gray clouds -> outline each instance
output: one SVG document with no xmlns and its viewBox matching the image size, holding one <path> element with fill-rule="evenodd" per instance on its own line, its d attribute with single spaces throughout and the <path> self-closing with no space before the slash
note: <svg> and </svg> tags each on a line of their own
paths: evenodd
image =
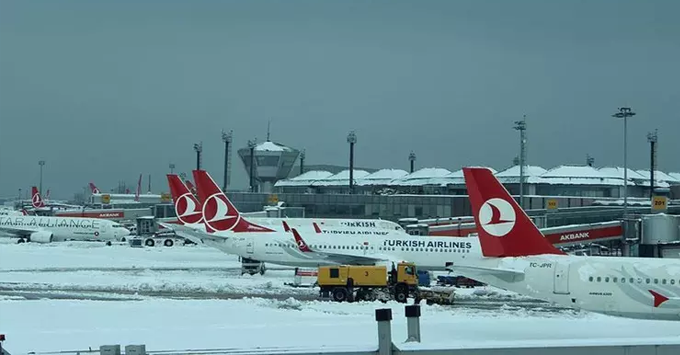
<svg viewBox="0 0 680 355">
<path fill-rule="evenodd" d="M 204 168 L 221 178 L 221 129 L 233 129 L 236 148 L 255 137 L 264 141 L 268 119 L 272 120 L 272 139 L 307 151 L 308 163 L 344 164 L 347 154 L 345 139 L 348 129 L 358 130 L 357 165 L 406 168 L 410 149 L 418 154 L 417 166 L 437 166 L 453 169 L 473 163 L 503 168 L 516 156 L 518 136 L 510 127 L 524 113 L 529 117 L 529 163 L 549 167 L 563 163 L 584 164 L 586 153 L 595 156 L 597 165 L 622 165 L 622 124 L 610 117 L 617 107 L 630 104 L 638 114 L 629 125 L 629 164 L 636 168 L 648 167 L 646 132 L 659 128 L 659 169 L 666 171 L 680 171 L 678 134 L 680 119 L 674 106 L 679 100 L 680 25 L 675 17 L 680 8 L 676 1 L 484 1 L 119 1 L 66 1 L 2 1 L 0 10 L 0 196 L 9 196 L 38 182 L 38 159 L 47 159 L 44 187 L 51 187 L 54 197 L 68 197 L 92 179 L 105 190 L 123 179 L 134 185 L 138 173 L 153 174 L 155 190 L 166 190 L 164 175 L 171 160 L 179 170 L 188 171 L 194 166 L 192 143 L 204 140 Z M 240 162 L 233 161 L 233 187 L 245 187 L 248 180 Z"/>
</svg>

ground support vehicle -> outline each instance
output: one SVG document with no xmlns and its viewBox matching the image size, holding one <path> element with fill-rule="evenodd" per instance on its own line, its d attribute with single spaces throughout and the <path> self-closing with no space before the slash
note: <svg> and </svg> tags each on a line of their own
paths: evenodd
<svg viewBox="0 0 680 355">
<path fill-rule="evenodd" d="M 418 301 L 425 299 L 432 303 L 450 304 L 452 297 L 451 292 L 445 293 L 444 291 L 427 288 L 420 288 L 415 264 L 410 263 L 399 263 L 395 268 L 394 264 L 389 274 L 386 266 L 343 265 L 319 267 L 317 283 L 320 288 L 320 298 L 329 298 L 337 302 L 369 301 L 378 300 L 382 301 L 395 300 L 402 303 L 406 303 L 409 297 L 413 298 Z"/>
</svg>

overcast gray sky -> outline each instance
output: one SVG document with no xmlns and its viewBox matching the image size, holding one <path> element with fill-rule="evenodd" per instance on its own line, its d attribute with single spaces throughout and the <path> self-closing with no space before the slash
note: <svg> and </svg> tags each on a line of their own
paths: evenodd
<svg viewBox="0 0 680 355">
<path fill-rule="evenodd" d="M 547 168 L 561 164 L 582 164 L 590 153 L 598 165 L 622 165 L 622 123 L 611 117 L 618 106 L 629 105 L 639 114 L 629 123 L 629 165 L 638 169 L 648 167 L 647 131 L 659 128 L 659 169 L 680 172 L 680 110 L 680 26 L 678 1 L 428 1 L 84 1 L 0 1 L 0 7 L 0 196 L 12 196 L 38 182 L 38 159 L 46 160 L 43 186 L 55 197 L 68 198 L 91 180 L 103 189 L 111 189 L 122 179 L 134 184 L 139 173 L 152 174 L 154 190 L 167 190 L 165 175 L 169 161 L 188 173 L 194 166 L 193 142 L 204 141 L 204 167 L 221 181 L 223 150 L 219 131 L 233 128 L 235 145 L 242 148 L 250 138 L 265 140 L 267 121 L 272 119 L 272 140 L 307 149 L 307 163 L 346 164 L 347 154 L 346 134 L 351 129 L 357 130 L 356 164 L 360 166 L 407 168 L 409 150 L 417 152 L 417 167 L 436 166 L 455 170 L 464 165 L 507 166 L 518 152 L 518 133 L 512 130 L 513 121 L 528 114 L 529 162 Z M 234 188 L 248 185 L 241 161 L 234 162 L 232 176 Z"/>
</svg>

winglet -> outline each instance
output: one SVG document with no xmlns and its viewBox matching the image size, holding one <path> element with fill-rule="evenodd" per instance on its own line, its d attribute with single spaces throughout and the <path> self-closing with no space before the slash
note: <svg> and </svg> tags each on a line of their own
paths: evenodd
<svg viewBox="0 0 680 355">
<path fill-rule="evenodd" d="M 524 211 L 488 168 L 475 168 L 467 167 L 463 169 L 465 181 L 482 250 L 484 257 L 512 257 L 551 254 L 565 255 L 565 253 L 554 247 L 544 236 Z"/>
<path fill-rule="evenodd" d="M 282 221 L 283 227 L 285 232 L 290 232 L 291 229 L 290 228 L 286 221 Z"/>
<path fill-rule="evenodd" d="M 658 307 L 663 303 L 669 300 L 669 298 L 658 293 L 652 290 L 650 290 L 648 291 L 652 294 L 654 302 L 654 307 Z"/>
<path fill-rule="evenodd" d="M 298 245 L 299 250 L 306 253 L 312 252 L 312 250 L 311 250 L 295 228 L 293 228 L 292 231 L 293 234 L 297 245 Z"/>
<path fill-rule="evenodd" d="M 313 222 L 314 229 L 317 234 L 321 234 L 322 232 L 322 231 L 316 222 Z"/>
</svg>

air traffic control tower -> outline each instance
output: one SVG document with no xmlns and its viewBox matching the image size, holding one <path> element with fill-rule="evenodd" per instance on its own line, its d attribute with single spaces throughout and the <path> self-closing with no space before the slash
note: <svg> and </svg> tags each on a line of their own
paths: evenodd
<svg viewBox="0 0 680 355">
<path fill-rule="evenodd" d="M 258 144 L 253 141 L 248 141 L 248 147 L 239 149 L 238 153 L 250 178 L 253 192 L 271 192 L 274 185 L 278 180 L 286 179 L 299 155 L 300 151 L 272 141 L 268 140 Z"/>
</svg>

